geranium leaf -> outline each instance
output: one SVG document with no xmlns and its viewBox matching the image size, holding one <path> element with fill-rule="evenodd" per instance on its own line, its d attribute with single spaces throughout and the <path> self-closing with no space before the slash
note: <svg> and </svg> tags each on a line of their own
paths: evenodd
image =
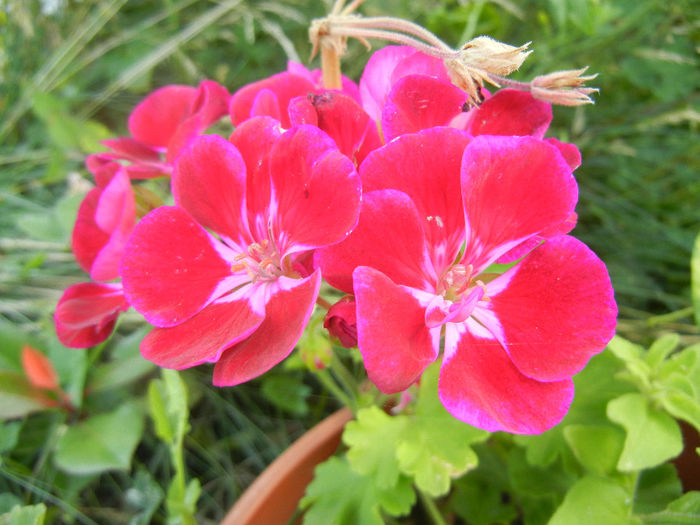
<svg viewBox="0 0 700 525">
<path fill-rule="evenodd" d="M 62 470 L 70 474 L 83 475 L 92 474 L 114 469 L 128 469 L 131 463 L 131 457 L 141 437 L 143 429 L 143 415 L 141 409 L 134 403 L 127 403 L 112 412 L 94 416 L 74 426 L 68 428 L 58 441 L 54 458 L 56 465 Z"/>
<path fill-rule="evenodd" d="M 0 516 L 0 523 L 4 524 L 7 523 L 10 525 L 41 525 L 44 523 L 46 511 L 46 506 L 43 504 L 36 504 L 38 505 L 22 506 L 16 506 L 8 513 Z"/>
<path fill-rule="evenodd" d="M 300 504 L 301 509 L 306 509 L 303 525 L 325 525 L 330 523 L 382 525 L 381 509 L 392 515 L 396 516 L 408 513 L 415 500 L 415 495 L 408 479 L 400 479 L 395 488 L 384 491 L 377 488 L 371 477 L 361 475 L 354 471 L 347 462 L 339 458 L 333 457 L 316 468 L 314 480 L 308 487 L 305 495 Z"/>
<path fill-rule="evenodd" d="M 162 369 L 162 378 L 151 381 L 148 391 L 150 413 L 154 423 L 156 435 L 168 444 L 174 444 L 181 441 L 188 429 L 188 418 L 187 393 L 186 388 L 177 370 Z"/>
<path fill-rule="evenodd" d="M 572 451 L 580 463 L 592 473 L 601 475 L 614 470 L 621 453 L 625 437 L 623 432 L 613 426 L 591 425 L 571 425 L 564 428 L 564 436 Z"/>
<path fill-rule="evenodd" d="M 681 496 L 683 489 L 682 485 L 675 468 L 672 464 L 667 463 L 653 469 L 644 470 L 640 472 L 636 486 L 633 510 L 635 514 L 647 514 L 664 510 L 669 503 Z"/>
<path fill-rule="evenodd" d="M 446 411 L 440 402 L 437 393 L 438 387 L 439 363 L 434 363 L 422 374 L 416 412 L 412 417 L 396 450 L 400 470 L 413 478 L 418 488 L 433 497 L 438 497 L 448 492 L 452 478 L 462 474 L 477 465 L 478 459 L 471 446 L 486 439 L 490 435 L 486 431 L 470 426 L 456 419 Z"/>
<path fill-rule="evenodd" d="M 285 411 L 297 416 L 302 416 L 308 413 L 309 407 L 305 399 L 310 395 L 311 391 L 309 386 L 303 383 L 299 377 L 294 375 L 264 375 L 262 381 L 262 392 L 265 397 L 276 406 Z"/>
<path fill-rule="evenodd" d="M 700 403 L 686 394 L 679 392 L 671 392 L 661 398 L 662 406 L 675 418 L 684 420 L 692 425 L 700 432 Z"/>
<path fill-rule="evenodd" d="M 44 410 L 48 407 L 42 402 L 40 394 L 37 390 L 32 388 L 28 381 L 22 374 L 0 370 L 0 419 L 9 419 L 24 416 L 32 412 Z"/>
<path fill-rule="evenodd" d="M 406 416 L 390 416 L 377 407 L 373 406 L 359 411 L 356 420 L 348 423 L 343 433 L 343 442 L 349 447 L 347 458 L 350 465 L 357 473 L 374 477 L 376 485 L 381 488 L 390 488 L 396 485 L 399 475 L 399 468 L 396 456 L 396 447 L 409 422 Z"/>
<path fill-rule="evenodd" d="M 631 393 L 618 397 L 608 403 L 607 413 L 610 420 L 623 426 L 627 432 L 623 450 L 617 466 L 620 471 L 632 471 L 652 467 L 678 455 L 682 451 L 683 445 L 682 437 L 677 423 L 671 416 L 648 405 L 647 401 L 641 394 Z"/>
<path fill-rule="evenodd" d="M 604 523 L 608 525 L 631 525 L 639 522 L 629 518 L 631 499 L 629 494 L 623 488 L 606 478 L 592 476 L 588 476 L 581 479 L 569 489 L 562 503 L 551 518 L 548 525 L 589 525 L 593 523 Z"/>
<path fill-rule="evenodd" d="M 679 335 L 675 333 L 670 333 L 661 337 L 652 343 L 645 357 L 646 363 L 653 369 L 657 368 L 663 361 L 677 346 L 679 342 Z"/>
</svg>

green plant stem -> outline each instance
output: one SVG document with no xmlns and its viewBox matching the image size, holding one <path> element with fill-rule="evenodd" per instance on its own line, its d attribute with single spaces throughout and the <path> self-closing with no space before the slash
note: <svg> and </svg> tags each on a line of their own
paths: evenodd
<svg viewBox="0 0 700 525">
<path fill-rule="evenodd" d="M 337 356 L 338 355 L 334 353 L 331 360 L 331 370 L 337 379 L 347 392 L 349 392 L 356 401 L 359 391 L 359 386 L 356 379 L 343 363 Z"/>
<path fill-rule="evenodd" d="M 417 493 L 418 492 L 421 502 L 430 518 L 431 522 L 435 525 L 446 525 L 446 522 L 443 517 L 433 499 L 422 491 L 418 489 Z"/>
<path fill-rule="evenodd" d="M 340 401 L 346 406 L 349 407 L 355 414 L 357 411 L 357 402 L 347 394 L 335 382 L 333 378 L 327 369 L 316 370 L 315 373 L 321 383 Z"/>
<path fill-rule="evenodd" d="M 661 315 L 650 317 L 645 321 L 648 326 L 654 326 L 665 323 L 692 316 L 695 309 L 691 306 L 676 311 Z"/>
</svg>

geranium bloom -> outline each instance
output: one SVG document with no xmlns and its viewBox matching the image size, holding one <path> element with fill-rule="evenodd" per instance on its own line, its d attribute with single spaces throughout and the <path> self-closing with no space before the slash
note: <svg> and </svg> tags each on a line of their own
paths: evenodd
<svg viewBox="0 0 700 525">
<path fill-rule="evenodd" d="M 581 242 L 560 232 L 571 216 L 577 199 L 577 186 L 567 162 L 553 145 L 531 137 L 474 136 L 449 128 L 436 128 L 400 137 L 370 154 L 362 165 L 363 205 L 358 226 L 344 242 L 315 253 L 327 282 L 356 296 L 358 345 L 370 378 L 384 393 L 402 392 L 419 378 L 426 366 L 438 357 L 443 334 L 444 347 L 438 393 L 445 408 L 460 420 L 490 431 L 503 430 L 516 433 L 539 433 L 561 421 L 573 398 L 572 376 L 613 337 L 617 309 L 605 265 Z M 500 275 L 491 273 L 498 258 L 520 247 L 526 247 L 522 259 Z M 541 241 L 536 247 L 528 243 L 538 236 Z"/>
<path fill-rule="evenodd" d="M 138 104 L 129 117 L 128 126 L 131 136 L 106 140 L 102 143 L 112 151 L 88 156 L 86 163 L 89 170 L 95 175 L 105 163 L 117 160 L 125 162 L 127 172 L 131 178 L 140 179 L 169 175 L 172 170 L 172 163 L 181 150 L 188 142 L 226 114 L 230 95 L 224 87 L 211 80 L 205 80 L 196 88 L 184 85 L 168 85 L 154 91 Z"/>
<path fill-rule="evenodd" d="M 289 60 L 287 71 L 279 73 L 244 86 L 233 94 L 230 101 L 229 112 L 233 124 L 237 125 L 250 117 L 259 116 L 268 116 L 279 120 L 284 128 L 289 128 L 292 124 L 287 110 L 290 101 L 296 97 L 308 95 L 323 88 L 321 80 L 321 70 L 310 71 L 301 64 Z M 359 91 L 357 85 L 349 79 L 342 76 L 342 92 L 359 102 Z"/>
<path fill-rule="evenodd" d="M 283 133 L 277 121 L 261 116 L 239 125 L 229 141 L 215 135 L 196 138 L 176 161 L 172 184 L 176 206 L 159 207 L 139 222 L 127 246 L 121 269 L 125 291 L 130 303 L 155 327 L 141 343 L 142 355 L 164 367 L 181 369 L 205 362 L 216 362 L 213 382 L 217 385 L 234 385 L 260 375 L 286 357 L 298 341 L 314 306 L 321 280 L 320 271 L 311 268 L 311 250 L 343 240 L 358 221 L 361 183 L 351 161 L 339 152 L 332 139 L 314 126 L 298 126 Z"/>
<path fill-rule="evenodd" d="M 124 168 L 114 161 L 104 165 L 96 178 L 98 186 L 89 191 L 80 206 L 72 236 L 72 248 L 77 261 L 94 281 L 110 281 L 118 278 L 119 263 L 127 240 L 133 229 L 136 221 L 135 201 L 129 178 Z M 74 348 L 85 348 L 98 344 L 108 338 L 114 328 L 118 315 L 129 308 L 119 283 L 84 282 L 71 286 L 64 292 L 59 300 L 54 316 L 57 336 L 64 345 Z"/>
</svg>

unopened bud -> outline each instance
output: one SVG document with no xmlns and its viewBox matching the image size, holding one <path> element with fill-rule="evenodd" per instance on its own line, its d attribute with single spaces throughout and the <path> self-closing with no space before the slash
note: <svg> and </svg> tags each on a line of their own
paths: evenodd
<svg viewBox="0 0 700 525">
<path fill-rule="evenodd" d="M 333 305 L 328 311 L 324 320 L 324 326 L 330 334 L 338 339 L 342 346 L 349 348 L 357 346 L 356 306 L 354 298 L 350 296 L 345 296 Z"/>
</svg>

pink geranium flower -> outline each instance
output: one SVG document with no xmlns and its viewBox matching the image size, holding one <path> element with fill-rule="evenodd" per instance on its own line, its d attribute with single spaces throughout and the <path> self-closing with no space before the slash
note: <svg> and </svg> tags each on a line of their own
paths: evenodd
<svg viewBox="0 0 700 525">
<path fill-rule="evenodd" d="M 159 207 L 141 220 L 129 241 L 120 271 L 129 302 L 155 327 L 141 343 L 143 356 L 164 367 L 181 369 L 205 362 L 215 362 L 214 383 L 221 386 L 237 384 L 258 376 L 285 358 L 293 350 L 312 312 L 321 281 L 321 272 L 310 267 L 310 251 L 343 240 L 358 221 L 361 183 L 351 161 L 339 152 L 332 139 L 314 126 L 299 126 L 283 133 L 277 121 L 262 116 L 238 125 L 229 142 L 215 135 L 196 138 L 176 161 L 172 184 L 176 206 Z"/>
<path fill-rule="evenodd" d="M 84 198 L 79 209 L 72 237 L 72 248 L 77 261 L 94 281 L 110 281 L 119 277 L 118 268 L 127 240 L 133 229 L 136 221 L 135 201 L 130 181 L 125 169 L 114 161 L 102 167 L 96 179 L 98 187 L 92 189 Z M 86 348 L 99 343 L 108 338 L 114 328 L 118 315 L 129 308 L 120 283 L 83 282 L 69 287 L 62 295 L 58 302 L 54 317 L 57 336 L 64 345 L 75 348 Z"/>
<path fill-rule="evenodd" d="M 95 175 L 105 163 L 117 160 L 125 163 L 127 172 L 132 179 L 142 179 L 168 175 L 172 172 L 172 163 L 182 149 L 191 139 L 200 134 L 212 124 L 226 114 L 230 95 L 224 87 L 211 80 L 204 80 L 197 88 L 184 85 L 168 85 L 154 91 L 138 104 L 129 117 L 128 126 L 131 136 L 105 140 L 103 144 L 109 148 L 110 152 L 91 155 L 86 159 L 87 168 Z"/>
<path fill-rule="evenodd" d="M 358 343 L 370 379 L 385 393 L 401 392 L 417 380 L 427 365 L 439 357 L 441 336 L 445 338 L 438 393 L 443 404 L 456 418 L 489 431 L 503 430 L 516 433 L 540 433 L 558 423 L 567 411 L 573 396 L 573 377 L 595 353 L 601 351 L 614 332 L 617 311 L 608 274 L 602 262 L 579 240 L 557 233 L 573 213 L 578 191 L 570 167 L 557 148 L 533 137 L 471 136 L 451 128 L 437 128 L 403 136 L 370 154 L 360 168 L 364 194 L 359 224 L 345 242 L 316 252 L 316 259 L 329 283 L 356 297 Z M 491 273 L 492 264 L 517 247 L 526 247 L 520 261 L 500 275 Z M 544 241 L 533 247 L 527 243 L 537 237 Z"/>
<path fill-rule="evenodd" d="M 293 123 L 290 119 L 288 108 L 290 101 L 297 97 L 303 97 L 323 89 L 321 77 L 321 70 L 310 71 L 301 64 L 289 60 L 287 71 L 279 73 L 244 86 L 234 93 L 230 100 L 229 114 L 234 125 L 237 125 L 249 118 L 256 116 L 268 116 L 280 121 L 283 128 L 289 128 Z M 349 79 L 342 76 L 342 93 L 357 101 L 360 99 L 357 85 Z"/>
</svg>

